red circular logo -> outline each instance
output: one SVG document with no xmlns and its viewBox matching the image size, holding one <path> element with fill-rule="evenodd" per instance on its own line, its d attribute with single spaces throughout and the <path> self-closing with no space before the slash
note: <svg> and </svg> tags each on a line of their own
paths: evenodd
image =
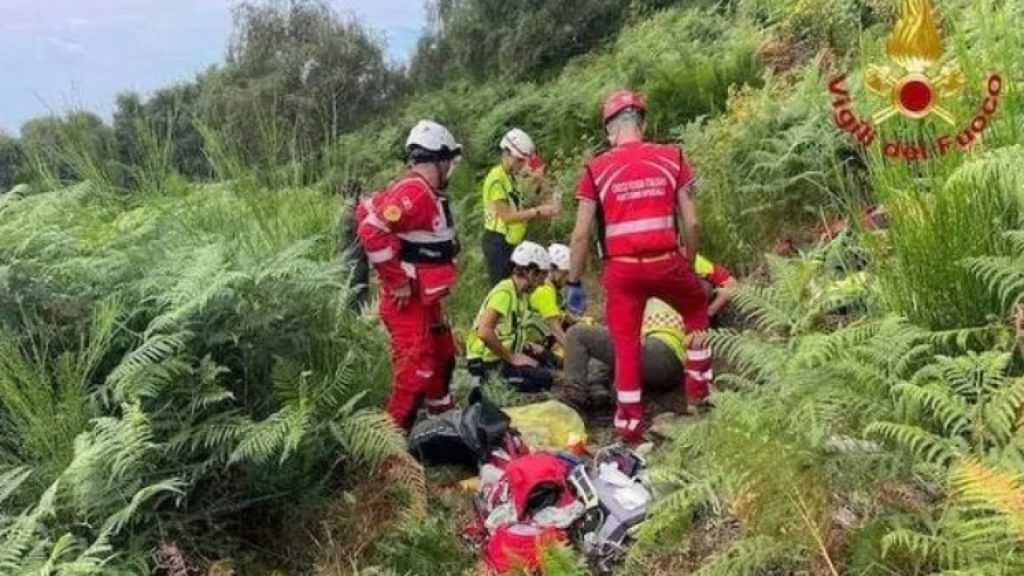
<svg viewBox="0 0 1024 576">
<path fill-rule="evenodd" d="M 932 88 L 928 82 L 922 80 L 914 79 L 908 81 L 901 86 L 899 93 L 899 101 L 906 110 L 915 113 L 920 113 L 929 109 L 932 105 L 934 96 Z"/>
</svg>

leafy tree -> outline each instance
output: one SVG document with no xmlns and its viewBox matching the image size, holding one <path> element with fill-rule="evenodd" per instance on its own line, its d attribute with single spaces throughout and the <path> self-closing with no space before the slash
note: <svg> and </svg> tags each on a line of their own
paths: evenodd
<svg viewBox="0 0 1024 576">
<path fill-rule="evenodd" d="M 517 79 L 534 78 L 559 69 L 571 58 L 587 52 L 618 33 L 631 16 L 642 11 L 667 7 L 681 0 L 637 0 L 631 3 L 619 0 L 432 0 L 428 4 L 428 33 L 420 41 L 410 69 L 410 77 L 416 86 L 436 87 L 455 78 L 482 79 L 503 76 Z"/>
<path fill-rule="evenodd" d="M 34 169 L 42 175 L 62 182 L 77 181 L 92 178 L 109 179 L 111 164 L 116 157 L 116 142 L 113 130 L 104 124 L 101 118 L 89 112 L 75 111 L 62 117 L 53 115 L 27 121 L 21 129 L 23 151 Z"/>
<path fill-rule="evenodd" d="M 389 105 L 400 92 L 402 74 L 387 63 L 381 42 L 356 21 L 342 18 L 324 0 L 272 0 L 265 2 L 242 2 L 235 10 L 235 27 L 224 69 L 208 76 L 202 100 L 204 122 L 221 131 L 225 142 L 246 143 L 241 154 L 246 161 L 292 161 L 320 148 L 338 135 L 361 124 Z"/>
<path fill-rule="evenodd" d="M 203 139 L 194 122 L 200 112 L 200 100 L 206 75 L 200 75 L 196 81 L 182 83 L 158 90 L 147 100 L 143 101 L 139 95 L 133 92 L 123 93 L 118 96 L 113 119 L 113 126 L 119 161 L 131 167 L 138 167 L 144 164 L 153 144 L 169 143 L 169 163 L 180 173 L 187 176 L 200 178 L 209 176 L 211 172 L 203 148 Z"/>
<path fill-rule="evenodd" d="M 203 150 L 203 139 L 195 124 L 196 117 L 201 113 L 200 102 L 205 80 L 212 71 L 199 76 L 195 82 L 182 83 L 156 91 L 146 103 L 145 109 L 146 115 L 158 136 L 168 138 L 173 145 L 171 155 L 172 163 L 178 171 L 185 175 L 193 177 L 208 177 L 211 172 Z"/>
<path fill-rule="evenodd" d="M 23 160 L 21 145 L 18 140 L 0 131 L 0 193 L 4 193 L 16 184 Z"/>
<path fill-rule="evenodd" d="M 117 95 L 113 120 L 113 128 L 118 157 L 121 162 L 130 165 L 138 165 L 141 161 L 140 153 L 142 145 L 139 141 L 137 128 L 141 122 L 145 122 L 145 112 L 143 100 L 137 92 L 126 92 Z"/>
</svg>

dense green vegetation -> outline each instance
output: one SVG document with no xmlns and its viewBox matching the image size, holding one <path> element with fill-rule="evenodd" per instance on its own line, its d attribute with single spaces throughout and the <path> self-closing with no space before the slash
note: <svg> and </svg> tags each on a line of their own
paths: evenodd
<svg viewBox="0 0 1024 576">
<path fill-rule="evenodd" d="M 407 72 L 389 67 L 372 35 L 310 1 L 243 6 L 226 64 L 146 99 L 124 95 L 111 128 L 87 112 L 31 121 L 17 139 L 0 135 L 0 185 L 30 184 L 0 198 L 0 572 L 13 574 L 222 573 L 232 564 L 239 573 L 426 574 L 471 572 L 474 560 L 458 539 L 468 500 L 456 490 L 432 489 L 379 411 L 387 387 L 386 339 L 372 318 L 348 311 L 345 273 L 335 254 L 340 188 L 381 186 L 398 171 L 404 132 L 421 116 L 447 122 L 468 149 L 452 185 L 463 242 L 475 247 L 481 226 L 477 182 L 496 157 L 497 138 L 516 125 L 535 135 L 566 209 L 559 220 L 530 228 L 537 239 L 564 239 L 572 224 L 572 189 L 582 161 L 603 147 L 596 114 L 602 97 L 611 88 L 630 85 L 649 95 L 653 136 L 682 144 L 704 180 L 699 199 L 707 254 L 749 277 L 734 305 L 741 322 L 712 337 L 723 364 L 714 414 L 680 429 L 653 457 L 663 496 L 622 573 L 651 574 L 1012 575 L 1024 569 L 1024 374 L 1020 354 L 1024 284 L 1022 104 L 1016 91 L 1007 91 L 983 140 L 971 152 L 911 165 L 859 147 L 832 125 L 827 80 L 841 70 L 863 116 L 882 104 L 860 86 L 865 66 L 886 61 L 884 46 L 898 3 L 880 0 L 588 1 L 569 11 L 559 2 L 450 1 L 433 4 L 436 18 Z M 1024 6 L 1019 2 L 938 0 L 946 46 L 968 75 L 965 91 L 945 103 L 963 125 L 978 109 L 985 72 L 1024 78 Z M 457 326 L 466 329 L 486 283 L 478 251 L 468 250 L 460 260 L 463 282 L 449 307 Z M 943 123 L 892 119 L 878 139 L 932 136 Z M 857 226 L 863 206 L 881 203 L 888 211 L 889 229 L 871 234 Z M 828 244 L 816 243 L 816 226 L 845 215 L 855 225 Z M 570 550 L 552 550 L 547 574 L 583 573 Z M 802 249 L 796 257 L 764 256 L 782 238 Z M 371 84 L 346 85 L 352 74 L 365 74 Z"/>
</svg>

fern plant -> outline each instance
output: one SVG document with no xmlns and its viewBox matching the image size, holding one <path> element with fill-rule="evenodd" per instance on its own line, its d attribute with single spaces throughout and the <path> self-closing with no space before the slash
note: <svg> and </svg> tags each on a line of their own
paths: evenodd
<svg viewBox="0 0 1024 576">
<path fill-rule="evenodd" d="M 1021 543 L 1024 527 L 1024 485 L 1019 471 L 988 464 L 973 456 L 967 456 L 956 462 L 948 472 L 949 502 L 922 526 L 899 528 L 884 536 L 882 552 L 888 556 L 898 552 L 913 559 L 919 572 L 938 575 L 961 574 L 1004 576 L 1020 573 L 1024 568 L 1024 547 Z"/>
<path fill-rule="evenodd" d="M 54 480 L 71 460 L 74 439 L 87 428 L 90 419 L 99 413 L 91 395 L 91 382 L 110 348 L 122 314 L 116 303 L 107 303 L 97 309 L 90 324 L 79 336 L 79 349 L 60 352 L 52 351 L 50 337 L 43 332 L 37 337 L 22 338 L 0 329 L 0 428 L 3 432 L 0 442 L 0 463 L 32 466 L 34 472 L 32 481 L 39 493 Z"/>
<path fill-rule="evenodd" d="M 1007 232 L 1005 236 L 1010 246 L 1010 256 L 990 256 L 966 259 L 965 263 L 970 271 L 985 283 L 991 291 L 997 295 L 1000 301 L 1007 309 L 1018 304 L 1024 296 L 1024 231 L 1019 230 Z"/>
<path fill-rule="evenodd" d="M 182 495 L 182 484 L 178 479 L 162 477 L 156 467 L 158 446 L 152 442 L 152 431 L 146 418 L 137 405 L 124 406 L 124 417 L 98 419 L 93 430 L 81 434 L 76 440 L 74 457 L 66 469 L 28 510 L 13 517 L 0 512 L 0 571 L 10 574 L 137 574 L 145 571 L 145 566 L 117 561 L 115 547 L 130 548 L 130 543 L 122 541 L 124 529 L 152 512 L 154 504 L 169 496 Z M 27 471 L 12 470 L 0 476 L 0 492 L 7 496 L 18 490 L 27 477 Z M 139 537 L 140 533 L 133 533 L 129 540 Z"/>
<path fill-rule="evenodd" d="M 901 383 L 892 390 L 904 418 L 900 421 L 879 421 L 868 426 L 867 433 L 896 444 L 926 462 L 941 466 L 949 465 L 953 460 L 969 456 L 985 458 L 1001 458 L 1005 449 L 1020 454 L 1016 438 L 1021 432 L 1020 414 L 1024 403 L 1024 378 L 1012 378 L 1007 375 L 1010 354 L 997 352 L 988 352 L 980 354 L 972 353 L 956 358 L 942 357 L 918 371 L 910 381 Z"/>
</svg>

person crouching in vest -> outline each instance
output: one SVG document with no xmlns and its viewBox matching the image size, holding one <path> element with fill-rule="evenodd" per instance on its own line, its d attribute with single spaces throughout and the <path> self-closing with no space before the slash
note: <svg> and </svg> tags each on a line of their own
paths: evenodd
<svg viewBox="0 0 1024 576">
<path fill-rule="evenodd" d="M 587 300 L 581 282 L 587 260 L 591 230 L 597 226 L 604 265 L 602 283 L 605 290 L 606 317 L 615 352 L 615 384 L 617 404 L 614 420 L 616 432 L 628 443 L 640 442 L 645 428 L 641 385 L 642 323 L 646 301 L 656 297 L 680 312 L 690 334 L 685 365 L 686 378 L 706 384 L 711 378 L 711 353 L 705 343 L 705 332 L 709 325 L 707 296 L 690 262 L 679 243 L 681 221 L 689 253 L 696 254 L 699 250 L 698 219 L 690 193 L 696 179 L 680 147 L 644 142 L 646 104 L 641 95 L 628 91 L 617 91 L 608 98 L 603 108 L 603 122 L 612 149 L 589 162 L 578 182 L 577 193 L 578 204 L 576 224 L 571 241 L 571 268 L 566 301 L 571 313 L 582 314 Z"/>
<path fill-rule="evenodd" d="M 537 218 L 551 218 L 559 213 L 558 207 L 546 204 L 532 208 L 526 208 L 518 182 L 522 175 L 531 172 L 530 161 L 536 158 L 536 148 L 530 136 L 522 130 L 515 128 L 506 133 L 500 141 L 501 161 L 488 174 L 483 185 L 484 226 L 485 230 L 482 239 L 482 248 L 488 272 L 489 280 L 492 287 L 509 276 L 511 272 L 510 258 L 513 251 L 526 235 L 528 222 Z"/>
<path fill-rule="evenodd" d="M 566 342 L 566 330 L 569 318 L 564 309 L 562 291 L 568 278 L 570 263 L 570 249 L 567 245 L 555 243 L 550 245 L 547 250 L 551 263 L 551 269 L 547 279 L 530 294 L 529 301 L 530 312 L 526 327 L 527 342 L 548 352 L 556 365 L 561 363 L 558 357 L 564 351 Z"/>
<path fill-rule="evenodd" d="M 492 371 L 499 370 L 502 377 L 510 386 L 523 393 L 534 393 L 550 389 L 554 380 L 554 373 L 551 369 L 541 366 L 537 359 L 525 353 L 525 332 L 524 327 L 530 293 L 544 282 L 551 264 L 548 254 L 544 247 L 527 240 L 515 248 L 511 257 L 512 275 L 496 285 L 490 292 L 483 303 L 467 341 L 467 358 L 469 372 L 476 382 L 484 382 Z"/>
<path fill-rule="evenodd" d="M 368 259 L 378 272 L 380 288 L 380 317 L 391 336 L 392 383 L 386 410 L 399 427 L 409 430 L 422 401 L 430 413 L 440 413 L 454 407 L 448 386 L 455 367 L 456 346 L 442 309 L 442 302 L 456 281 L 455 261 L 459 248 L 445 190 L 450 176 L 461 153 L 461 147 L 445 127 L 432 121 L 421 121 L 410 132 L 406 145 L 409 167 L 404 175 L 361 205 L 358 235 Z"/>
</svg>

